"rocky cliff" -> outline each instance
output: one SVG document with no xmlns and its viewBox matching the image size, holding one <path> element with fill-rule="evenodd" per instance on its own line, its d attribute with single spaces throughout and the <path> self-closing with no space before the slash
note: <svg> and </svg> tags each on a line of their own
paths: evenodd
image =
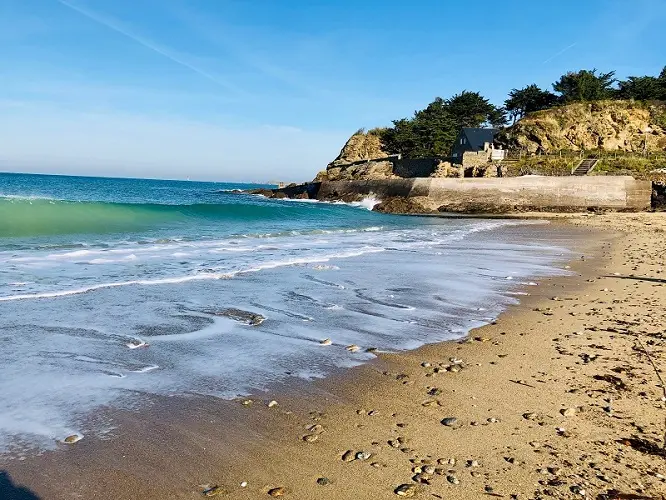
<svg viewBox="0 0 666 500">
<path fill-rule="evenodd" d="M 380 138 L 376 133 L 360 131 L 350 137 L 335 160 L 333 160 L 328 166 L 336 166 L 343 165 L 359 161 L 382 158 L 389 156 L 389 153 L 383 150 Z"/>
<path fill-rule="evenodd" d="M 379 136 L 371 132 L 359 131 L 351 136 L 345 144 L 340 153 L 332 162 L 328 164 L 327 169 L 319 172 L 315 178 L 315 182 L 327 180 L 381 179 L 394 178 L 392 163 L 383 159 L 389 157 L 389 153 L 383 150 Z"/>
<path fill-rule="evenodd" d="M 666 104 L 660 103 L 648 104 L 639 102 L 614 100 L 572 104 L 530 114 L 500 134 L 497 140 L 509 149 L 519 149 L 532 153 L 551 153 L 561 151 L 593 150 L 598 149 L 610 151 L 642 152 L 646 150 L 652 152 L 666 150 Z"/>
</svg>

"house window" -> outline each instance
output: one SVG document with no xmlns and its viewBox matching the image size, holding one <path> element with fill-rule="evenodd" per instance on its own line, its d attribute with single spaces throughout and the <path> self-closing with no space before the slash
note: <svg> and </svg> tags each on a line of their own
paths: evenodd
<svg viewBox="0 0 666 500">
<path fill-rule="evenodd" d="M 460 143 L 462 146 L 464 143 L 464 138 L 461 138 Z"/>
</svg>

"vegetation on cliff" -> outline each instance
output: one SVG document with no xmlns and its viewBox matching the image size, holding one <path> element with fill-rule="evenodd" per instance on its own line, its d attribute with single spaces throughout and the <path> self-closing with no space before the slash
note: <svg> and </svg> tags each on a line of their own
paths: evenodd
<svg viewBox="0 0 666 500">
<path fill-rule="evenodd" d="M 631 76 L 624 80 L 616 80 L 614 72 L 600 72 L 595 69 L 565 73 L 552 86 L 552 92 L 532 84 L 520 89 L 512 89 L 502 107 L 496 106 L 478 92 L 464 91 L 448 99 L 437 97 L 423 109 L 415 111 L 412 117 L 394 120 L 391 127 L 357 131 L 346 143 L 339 154 L 314 180 L 390 179 L 405 174 L 397 171 L 389 156 L 400 154 L 405 159 L 440 159 L 443 166 L 462 127 L 494 126 L 501 129 L 496 141 L 515 154 L 521 153 L 520 161 L 507 166 L 506 175 L 519 175 L 518 172 L 558 175 L 569 175 L 573 164 L 582 156 L 607 151 L 616 152 L 615 158 L 603 157 L 595 172 L 633 172 L 639 176 L 664 167 L 662 156 L 645 157 L 649 153 L 666 151 L 666 66 L 658 76 Z M 539 158 L 525 158 L 526 155 L 543 155 Z M 542 156 L 554 154 L 561 156 L 548 158 Z"/>
<path fill-rule="evenodd" d="M 659 76 L 631 76 L 622 81 L 615 78 L 615 72 L 598 73 L 596 69 L 573 72 L 569 72 L 561 76 L 552 86 L 555 93 L 541 89 L 533 83 L 521 89 L 510 90 L 509 97 L 504 104 L 504 109 L 515 121 L 532 112 L 548 109 L 560 105 L 565 105 L 578 102 L 586 102 L 604 100 L 628 100 L 651 101 L 666 100 L 666 66 Z"/>
<path fill-rule="evenodd" d="M 642 154 L 666 150 L 666 105 L 657 102 L 604 100 L 606 101 L 579 102 L 529 114 L 514 125 L 500 133 L 497 140 L 507 148 L 533 154 L 550 154 L 569 151 L 606 151 L 638 153 Z"/>
<path fill-rule="evenodd" d="M 377 129 L 377 133 L 382 143 L 384 150 L 396 154 L 400 154 L 407 158 L 420 158 L 425 157 L 448 156 L 454 141 L 461 127 L 478 127 L 485 124 L 500 126 L 506 123 L 506 119 L 504 111 L 492 104 L 480 94 L 476 92 L 465 91 L 448 99 L 437 98 L 424 109 L 415 112 L 413 118 L 405 118 L 393 121 L 393 126 L 383 129 Z"/>
<path fill-rule="evenodd" d="M 594 156 L 599 158 L 592 175 L 629 175 L 639 179 L 657 181 L 666 181 L 666 154 L 651 154 L 646 156 L 623 152 L 600 152 L 582 152 L 578 154 L 567 153 L 552 155 L 538 155 L 524 156 L 517 160 L 505 163 L 505 176 L 512 177 L 527 175 L 569 176 L 578 164 L 583 156 Z"/>
<path fill-rule="evenodd" d="M 487 125 L 499 127 L 507 124 L 507 116 L 513 123 L 531 113 L 570 104 L 603 100 L 629 100 L 652 101 L 666 100 L 666 66 L 659 76 L 631 76 L 624 80 L 617 80 L 613 71 L 605 73 L 593 69 L 566 73 L 553 83 L 553 92 L 544 90 L 533 84 L 520 89 L 512 89 L 502 107 L 495 106 L 478 92 L 464 91 L 448 99 L 437 98 L 422 110 L 417 110 L 412 117 L 394 120 L 391 127 L 376 129 L 368 134 L 377 137 L 380 141 L 383 154 L 401 154 L 406 158 L 448 156 L 461 127 L 477 127 Z M 660 119 L 666 121 L 666 115 Z"/>
</svg>

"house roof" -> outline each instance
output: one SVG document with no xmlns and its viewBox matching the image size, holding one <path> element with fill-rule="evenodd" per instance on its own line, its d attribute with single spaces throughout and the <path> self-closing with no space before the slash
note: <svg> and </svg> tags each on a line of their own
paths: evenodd
<svg viewBox="0 0 666 500">
<path fill-rule="evenodd" d="M 478 151 L 483 150 L 485 143 L 493 143 L 495 135 L 500 131 L 494 128 L 463 128 L 462 133 L 467 139 L 473 151 Z"/>
</svg>

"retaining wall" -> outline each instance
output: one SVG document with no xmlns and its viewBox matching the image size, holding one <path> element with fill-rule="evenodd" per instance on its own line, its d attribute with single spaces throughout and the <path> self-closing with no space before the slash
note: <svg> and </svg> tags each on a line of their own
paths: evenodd
<svg viewBox="0 0 666 500">
<path fill-rule="evenodd" d="M 595 208 L 625 211 L 641 211 L 651 209 L 652 184 L 648 181 L 640 181 L 627 176 L 554 177 L 524 176 L 509 178 L 422 178 L 364 181 L 337 181 L 323 182 L 317 195 L 319 199 L 350 199 L 361 196 L 372 196 L 382 199 L 397 197 L 419 198 L 419 202 L 430 210 L 451 211 L 509 211 L 513 210 L 574 211 Z"/>
</svg>

